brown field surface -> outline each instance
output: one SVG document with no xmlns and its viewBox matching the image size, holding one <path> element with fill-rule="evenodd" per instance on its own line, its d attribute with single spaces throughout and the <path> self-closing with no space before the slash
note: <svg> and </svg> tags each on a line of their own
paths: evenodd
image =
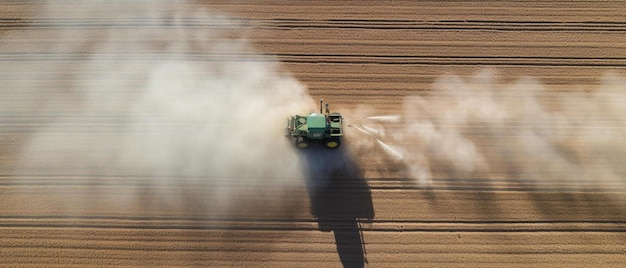
<svg viewBox="0 0 626 268">
<path fill-rule="evenodd" d="M 364 267 L 626 267 L 626 259 L 626 27 L 626 1 L 84 1 L 0 1 L 0 7 L 0 261 L 1 267 Z M 283 121 L 292 112 L 307 113 L 322 98 L 330 103 L 331 110 L 341 112 L 346 120 L 344 145 L 339 149 L 295 151 L 282 141 Z"/>
</svg>

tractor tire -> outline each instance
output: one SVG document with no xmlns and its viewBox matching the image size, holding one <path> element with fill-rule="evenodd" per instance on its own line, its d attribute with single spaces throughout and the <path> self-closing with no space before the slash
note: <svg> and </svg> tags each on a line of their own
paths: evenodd
<svg viewBox="0 0 626 268">
<path fill-rule="evenodd" d="M 324 141 L 324 143 L 323 143 L 325 147 L 331 149 L 335 149 L 339 147 L 340 147 L 341 144 L 340 139 L 335 138 L 331 138 Z"/>
<path fill-rule="evenodd" d="M 295 145 L 300 149 L 306 149 L 310 147 L 311 145 L 310 141 L 308 139 L 304 138 L 299 138 L 298 140 L 297 138 Z"/>
</svg>

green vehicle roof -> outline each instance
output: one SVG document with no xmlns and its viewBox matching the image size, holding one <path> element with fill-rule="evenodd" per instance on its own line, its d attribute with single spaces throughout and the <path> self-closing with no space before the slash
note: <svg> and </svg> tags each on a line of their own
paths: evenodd
<svg viewBox="0 0 626 268">
<path fill-rule="evenodd" d="M 318 128 L 326 129 L 326 117 L 322 114 L 316 114 L 314 113 L 307 116 L 307 129 Z"/>
</svg>

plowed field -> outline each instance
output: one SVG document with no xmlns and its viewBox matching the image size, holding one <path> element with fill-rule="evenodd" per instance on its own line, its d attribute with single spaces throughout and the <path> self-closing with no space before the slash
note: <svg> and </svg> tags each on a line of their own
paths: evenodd
<svg viewBox="0 0 626 268">
<path fill-rule="evenodd" d="M 178 267 L 626 267 L 626 109 L 626 1 L 82 1 L 2 1 L 0 12 L 0 267 Z M 302 99 L 316 107 L 319 98 L 329 101 L 331 110 L 342 113 L 346 121 L 344 143 L 340 149 L 284 150 L 282 134 L 286 105 Z M 204 91 L 164 92 L 171 85 L 197 87 Z M 250 85 L 257 90 L 237 91 Z"/>
</svg>

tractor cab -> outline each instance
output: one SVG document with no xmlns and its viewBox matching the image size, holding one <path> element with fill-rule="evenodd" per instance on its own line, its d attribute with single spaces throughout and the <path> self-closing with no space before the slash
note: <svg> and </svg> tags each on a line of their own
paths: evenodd
<svg viewBox="0 0 626 268">
<path fill-rule="evenodd" d="M 327 127 L 327 122 L 326 117 L 322 114 L 310 113 L 306 118 L 306 123 L 308 131 L 307 133 L 307 137 L 311 139 L 321 139 L 324 137 Z"/>
</svg>

